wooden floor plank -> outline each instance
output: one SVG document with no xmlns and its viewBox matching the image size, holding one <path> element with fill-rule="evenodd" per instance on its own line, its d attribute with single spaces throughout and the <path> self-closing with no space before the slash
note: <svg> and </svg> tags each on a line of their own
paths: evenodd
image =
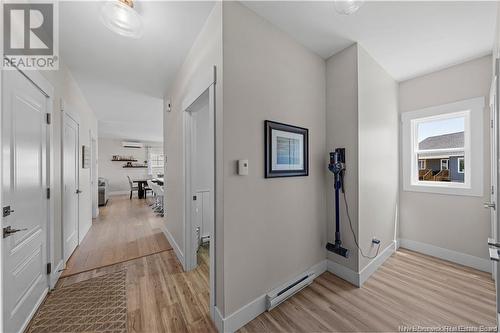
<svg viewBox="0 0 500 333">
<path fill-rule="evenodd" d="M 161 229 L 163 219 L 152 211 L 146 200 L 134 198 L 130 200 L 128 196 L 112 196 L 106 206 L 100 208 L 100 213 L 98 218 L 94 220 L 91 228 L 81 243 L 68 261 L 66 268 L 61 276 L 65 277 L 90 270 L 115 264 L 172 249 Z"/>
<path fill-rule="evenodd" d="M 398 331 L 400 325 L 432 327 L 449 326 L 494 327 L 496 323 L 495 312 L 495 288 L 490 274 L 407 250 L 401 249 L 381 266 L 360 289 L 328 272 L 321 275 L 309 286 L 276 308 L 259 316 L 239 330 L 244 333 L 257 332 L 307 332 L 316 331 L 339 332 L 377 332 Z"/>
</svg>

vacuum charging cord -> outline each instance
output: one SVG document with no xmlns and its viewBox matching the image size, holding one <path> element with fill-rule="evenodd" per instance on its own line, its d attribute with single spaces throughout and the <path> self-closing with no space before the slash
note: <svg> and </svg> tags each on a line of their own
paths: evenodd
<svg viewBox="0 0 500 333">
<path fill-rule="evenodd" d="M 349 222 L 350 229 L 352 233 L 355 244 L 358 249 L 363 257 L 369 259 L 373 259 L 377 257 L 379 253 L 380 247 L 380 243 L 378 243 L 376 253 L 373 257 L 365 255 L 359 245 L 353 228 L 351 219 L 349 211 L 349 207 L 347 202 L 346 195 L 346 194 L 343 188 L 342 191 L 346 210 L 346 214 Z"/>
</svg>

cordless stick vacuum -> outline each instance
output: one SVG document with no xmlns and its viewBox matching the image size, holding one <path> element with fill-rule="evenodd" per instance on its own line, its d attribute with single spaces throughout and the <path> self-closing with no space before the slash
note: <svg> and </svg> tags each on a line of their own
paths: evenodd
<svg viewBox="0 0 500 333">
<path fill-rule="evenodd" d="M 327 243 L 326 248 L 329 251 L 339 255 L 347 258 L 349 255 L 349 250 L 341 246 L 340 227 L 340 209 L 339 204 L 340 190 L 344 191 L 344 184 L 345 162 L 345 148 L 337 148 L 334 152 L 330 152 L 330 160 L 328 168 L 334 175 L 335 203 L 335 219 L 336 225 L 335 240 L 334 244 L 330 243 Z"/>
</svg>

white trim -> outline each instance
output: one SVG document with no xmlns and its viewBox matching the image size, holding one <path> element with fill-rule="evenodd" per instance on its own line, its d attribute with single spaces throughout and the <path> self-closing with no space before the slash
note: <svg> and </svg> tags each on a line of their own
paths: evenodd
<svg viewBox="0 0 500 333">
<path fill-rule="evenodd" d="M 360 287 L 367 281 L 372 274 L 376 272 L 381 265 L 394 253 L 398 247 L 398 243 L 396 241 L 392 241 L 378 256 L 370 261 L 359 273 L 336 262 L 330 259 L 327 260 L 328 271 L 333 274 L 354 285 Z"/>
<path fill-rule="evenodd" d="M 266 311 L 266 293 L 246 304 L 226 317 L 223 317 L 220 312 L 219 308 L 215 307 L 215 315 L 214 322 L 219 332 L 231 333 L 236 331 L 261 314 Z M 303 272 L 308 272 L 313 271 L 317 277 L 319 276 L 327 270 L 327 260 L 323 260 Z M 290 283 L 294 280 L 290 280 L 289 282 L 284 284 L 285 285 Z"/>
<path fill-rule="evenodd" d="M 368 263 L 359 273 L 359 279 L 360 285 L 363 285 L 373 273 L 377 271 L 380 266 L 382 266 L 385 261 L 395 253 L 397 246 L 396 241 L 392 241 L 379 255 Z"/>
<path fill-rule="evenodd" d="M 216 305 L 215 310 L 215 312 L 213 320 L 218 332 L 224 332 L 224 319 L 218 307 Z"/>
<path fill-rule="evenodd" d="M 492 269 L 490 260 L 455 251 L 416 241 L 405 239 L 399 239 L 400 247 L 435 257 L 455 263 L 465 266 L 477 269 L 482 271 L 491 273 L 491 269 Z"/>
<path fill-rule="evenodd" d="M 483 175 L 484 151 L 483 138 L 484 126 L 483 119 L 484 115 L 485 101 L 484 97 L 478 97 L 443 105 L 431 107 L 419 110 L 406 112 L 401 115 L 401 132 L 403 191 L 410 191 L 446 194 L 450 195 L 483 196 Z M 418 173 L 414 170 L 417 165 L 414 145 L 416 141 L 416 135 L 414 128 L 413 123 L 423 119 L 442 118 L 444 115 L 449 117 L 454 116 L 461 115 L 465 117 L 465 136 L 464 141 L 465 145 L 464 154 L 466 164 L 464 169 L 475 172 L 467 172 L 463 183 L 418 181 Z"/>
<path fill-rule="evenodd" d="M 64 266 L 64 261 L 62 260 L 60 260 L 58 264 L 54 267 L 51 274 L 49 278 L 51 280 L 49 281 L 50 285 L 49 287 L 51 290 L 55 288 L 55 286 L 59 279 L 61 274 L 62 274 Z"/>
<path fill-rule="evenodd" d="M 21 328 L 19 332 L 17 333 L 21 333 L 25 332 L 26 329 L 30 322 L 34 316 L 38 309 L 45 299 L 48 293 L 48 287 L 42 294 L 31 313 L 29 314 Z"/>
<path fill-rule="evenodd" d="M 359 274 L 351 269 L 340 264 L 328 258 L 327 263 L 327 271 L 354 285 L 358 287 L 360 286 Z"/>
<path fill-rule="evenodd" d="M 440 161 L 440 169 L 441 171 L 445 170 L 449 170 L 449 158 L 441 158 Z M 446 169 L 443 169 L 443 163 L 444 161 L 446 165 Z"/>
<path fill-rule="evenodd" d="M 168 230 L 166 226 L 163 226 L 161 229 L 166 237 L 168 241 L 172 247 L 178 259 L 183 267 L 184 267 L 184 256 L 182 251 L 176 242 L 174 238 Z"/>
</svg>

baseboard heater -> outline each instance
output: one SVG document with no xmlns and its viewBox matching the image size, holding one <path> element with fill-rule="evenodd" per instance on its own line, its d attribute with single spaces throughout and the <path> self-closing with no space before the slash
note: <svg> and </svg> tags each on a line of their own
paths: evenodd
<svg viewBox="0 0 500 333">
<path fill-rule="evenodd" d="M 293 282 L 280 287 L 272 291 L 266 295 L 266 307 L 267 311 L 271 310 L 293 295 L 309 285 L 310 285 L 315 278 L 315 272 L 308 272 L 292 280 Z"/>
</svg>

